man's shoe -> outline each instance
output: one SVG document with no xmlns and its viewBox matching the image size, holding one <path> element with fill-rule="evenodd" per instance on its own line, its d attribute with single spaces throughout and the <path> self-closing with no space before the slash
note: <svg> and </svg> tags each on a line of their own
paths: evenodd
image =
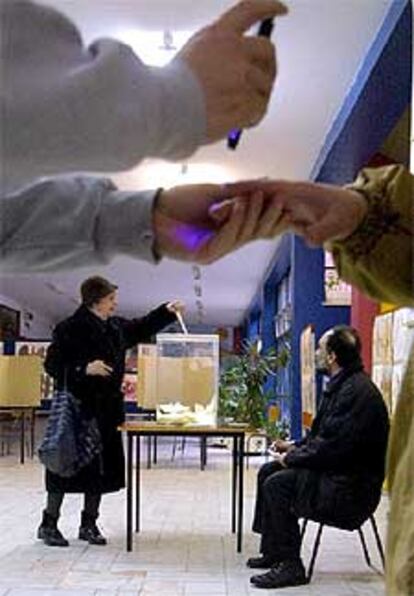
<svg viewBox="0 0 414 596">
<path fill-rule="evenodd" d="M 50 546 L 65 547 L 69 546 L 69 542 L 66 540 L 57 527 L 57 519 L 53 517 L 44 510 L 41 524 L 38 529 L 37 534 L 37 538 L 43 540 L 46 545 Z"/>
<path fill-rule="evenodd" d="M 285 561 L 278 563 L 270 569 L 267 573 L 251 577 L 250 581 L 256 588 L 273 589 L 303 585 L 308 583 L 308 581 L 302 561 L 300 560 L 295 560 Z"/>
<path fill-rule="evenodd" d="M 262 555 L 258 557 L 252 557 L 247 560 L 246 565 L 247 567 L 255 569 L 269 569 L 277 563 L 275 559 L 267 555 Z"/>
<path fill-rule="evenodd" d="M 107 545 L 107 540 L 101 533 L 96 525 L 96 524 L 86 527 L 80 527 L 79 530 L 79 536 L 78 536 L 80 540 L 84 540 L 88 542 L 93 545 Z"/>
</svg>

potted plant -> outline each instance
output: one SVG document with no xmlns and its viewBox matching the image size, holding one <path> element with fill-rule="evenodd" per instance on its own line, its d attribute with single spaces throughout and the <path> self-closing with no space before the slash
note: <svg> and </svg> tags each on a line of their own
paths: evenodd
<svg viewBox="0 0 414 596">
<path fill-rule="evenodd" d="M 266 431 L 266 427 L 270 425 L 267 420 L 266 411 L 269 400 L 273 397 L 272 392 L 264 390 L 264 385 L 269 376 L 276 376 L 278 369 L 283 368 L 287 365 L 289 358 L 289 350 L 285 347 L 278 351 L 273 348 L 264 353 L 260 350 L 257 342 L 245 341 L 242 347 L 242 353 L 234 357 L 233 363 L 222 372 L 220 376 L 218 415 L 221 419 L 228 422 L 233 421 L 237 423 L 246 423 L 252 431 Z"/>
</svg>

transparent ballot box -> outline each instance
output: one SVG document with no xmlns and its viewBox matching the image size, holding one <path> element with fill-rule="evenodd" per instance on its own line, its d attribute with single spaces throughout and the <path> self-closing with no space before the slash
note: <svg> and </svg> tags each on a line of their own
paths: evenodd
<svg viewBox="0 0 414 596">
<path fill-rule="evenodd" d="M 140 406 L 157 409 L 157 421 L 166 423 L 185 424 L 215 425 L 217 421 L 219 365 L 219 339 L 216 335 L 174 334 L 158 334 L 156 346 L 139 346 L 138 359 L 138 401 Z"/>
</svg>

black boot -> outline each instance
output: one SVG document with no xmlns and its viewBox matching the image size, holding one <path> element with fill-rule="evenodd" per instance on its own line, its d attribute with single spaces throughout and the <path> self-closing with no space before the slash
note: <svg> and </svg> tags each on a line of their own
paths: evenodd
<svg viewBox="0 0 414 596">
<path fill-rule="evenodd" d="M 65 547 L 69 546 L 69 542 L 66 540 L 57 527 L 57 519 L 50 515 L 47 511 L 43 511 L 43 515 L 41 524 L 38 529 L 37 535 L 38 539 L 43 540 L 46 545 L 50 546 L 54 546 Z"/>
<path fill-rule="evenodd" d="M 249 558 L 246 563 L 247 567 L 255 569 L 268 569 L 275 565 L 278 562 L 275 558 L 268 555 L 263 555 Z"/>
<path fill-rule="evenodd" d="M 250 582 L 257 588 L 274 589 L 307 584 L 308 582 L 302 560 L 298 559 L 296 560 L 289 560 L 278 563 L 271 568 L 267 573 L 260 575 L 255 575 L 250 578 Z"/>
<path fill-rule="evenodd" d="M 107 545 L 107 540 L 101 533 L 96 524 L 96 517 L 90 515 L 83 511 L 82 510 L 81 517 L 81 525 L 79 529 L 79 539 L 84 540 L 94 545 Z"/>
</svg>

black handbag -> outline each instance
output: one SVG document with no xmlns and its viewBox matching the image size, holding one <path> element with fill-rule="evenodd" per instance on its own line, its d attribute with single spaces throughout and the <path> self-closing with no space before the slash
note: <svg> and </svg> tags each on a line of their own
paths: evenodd
<svg viewBox="0 0 414 596">
<path fill-rule="evenodd" d="M 95 418 L 86 419 L 82 414 L 80 403 L 68 390 L 58 391 L 53 395 L 51 409 L 44 437 L 38 449 L 38 457 L 48 470 L 62 477 L 71 477 L 87 465 L 102 452 L 102 444 L 100 432 Z"/>
</svg>

